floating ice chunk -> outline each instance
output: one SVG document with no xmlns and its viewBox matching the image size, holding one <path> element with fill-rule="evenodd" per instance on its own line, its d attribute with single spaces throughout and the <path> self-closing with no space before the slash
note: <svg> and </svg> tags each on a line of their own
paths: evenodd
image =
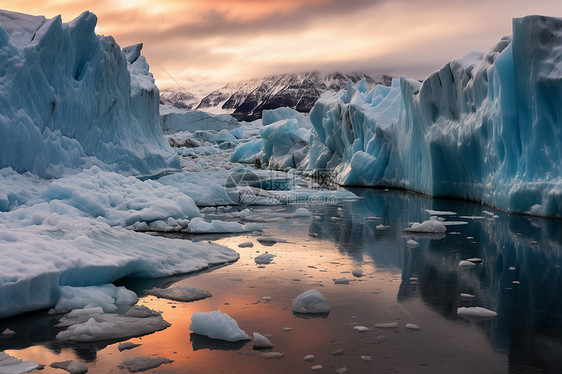
<svg viewBox="0 0 562 374">
<path fill-rule="evenodd" d="M 404 326 L 408 329 L 413 330 L 419 330 L 420 328 L 417 324 L 409 323 L 408 323 Z"/>
<path fill-rule="evenodd" d="M 118 349 L 120 352 L 126 350 L 128 350 L 141 346 L 141 344 L 137 344 L 130 342 L 125 342 L 118 345 Z"/>
<path fill-rule="evenodd" d="M 191 321 L 190 330 L 198 334 L 210 337 L 211 338 L 234 342 L 242 340 L 250 340 L 250 338 L 244 331 L 239 328 L 238 323 L 227 314 L 219 311 L 213 311 L 211 312 L 205 313 L 197 312 L 192 314 Z"/>
<path fill-rule="evenodd" d="M 250 248 L 254 246 L 254 243 L 252 242 L 246 242 L 238 244 L 238 247 L 243 248 Z"/>
<path fill-rule="evenodd" d="M 65 330 L 58 333 L 56 337 L 58 340 L 82 342 L 91 342 L 104 340 L 123 339 L 145 335 L 156 331 L 163 330 L 171 325 L 160 316 L 155 316 L 143 318 L 127 317 L 114 314 L 98 314 L 94 313 L 86 322 L 81 322 L 71 325 Z M 61 326 L 67 326 L 70 320 L 65 320 Z"/>
<path fill-rule="evenodd" d="M 55 362 L 50 365 L 53 368 L 62 369 L 67 371 L 72 374 L 83 374 L 88 372 L 88 368 L 86 366 L 79 362 L 74 360 L 69 360 L 67 361 Z"/>
<path fill-rule="evenodd" d="M 327 301 L 317 289 L 311 289 L 300 294 L 297 298 L 293 300 L 292 304 L 292 308 L 293 312 L 300 313 L 308 313 L 312 314 L 323 313 L 329 313 L 330 309 L 329 303 Z"/>
<path fill-rule="evenodd" d="M 276 352 L 264 352 L 260 354 L 262 355 L 261 356 L 266 359 L 279 359 L 284 357 L 285 355 L 284 353 Z"/>
<path fill-rule="evenodd" d="M 370 362 L 372 361 L 372 357 L 369 355 L 362 355 L 360 356 L 361 360 L 362 360 L 366 362 Z"/>
<path fill-rule="evenodd" d="M 440 221 L 446 226 L 457 226 L 466 225 L 469 223 L 465 221 Z"/>
<path fill-rule="evenodd" d="M 345 374 L 347 372 L 347 368 L 346 367 L 343 367 L 336 369 L 335 372 L 337 374 Z"/>
<path fill-rule="evenodd" d="M 273 260 L 274 257 L 276 257 L 276 255 L 272 254 L 266 252 L 257 256 L 254 258 L 254 262 L 257 264 L 270 264 Z"/>
<path fill-rule="evenodd" d="M 428 220 L 421 223 L 413 223 L 411 227 L 404 229 L 405 232 L 428 233 L 444 233 L 447 229 L 445 225 L 441 222 L 437 220 L 432 217 Z"/>
<path fill-rule="evenodd" d="M 413 248 L 419 246 L 419 243 L 417 241 L 410 239 L 408 240 L 407 241 L 407 246 Z"/>
<path fill-rule="evenodd" d="M 253 336 L 254 340 L 253 347 L 254 350 L 259 349 L 266 349 L 271 348 L 274 346 L 273 345 L 268 338 L 261 334 L 254 331 Z"/>
<path fill-rule="evenodd" d="M 237 222 L 233 222 L 217 220 L 213 220 L 210 222 L 204 221 L 206 220 L 200 217 L 195 217 L 189 222 L 188 231 L 191 233 L 195 233 L 199 234 L 204 233 L 232 233 L 247 232 L 252 231 L 261 230 L 261 225 L 255 224 L 248 224 L 244 225 Z"/>
<path fill-rule="evenodd" d="M 459 267 L 463 268 L 467 268 L 476 266 L 477 265 L 473 262 L 465 260 L 461 260 L 458 265 Z"/>
<path fill-rule="evenodd" d="M 481 307 L 461 307 L 457 309 L 457 314 L 462 317 L 468 320 L 473 321 L 479 321 L 491 319 L 495 318 L 497 315 L 497 313 L 491 310 Z"/>
<path fill-rule="evenodd" d="M 145 371 L 156 368 L 164 364 L 168 364 L 174 361 L 166 358 L 160 357 L 154 357 L 138 356 L 134 358 L 129 358 L 122 361 L 118 366 L 121 369 L 126 369 L 132 373 Z"/>
<path fill-rule="evenodd" d="M 398 323 L 396 322 L 391 322 L 389 323 L 377 323 L 376 322 L 375 327 L 380 328 L 396 328 L 398 327 Z"/>
<path fill-rule="evenodd" d="M 426 212 L 433 216 L 448 216 L 457 215 L 457 213 L 452 211 L 440 211 L 428 209 L 425 209 Z"/>
<path fill-rule="evenodd" d="M 511 271 L 517 270 L 515 269 L 517 268 L 512 266 L 507 269 Z"/>
<path fill-rule="evenodd" d="M 6 328 L 2 333 L 1 335 L 5 336 L 14 335 L 15 333 L 16 332 L 8 328 Z"/>
<path fill-rule="evenodd" d="M 314 360 L 315 356 L 316 355 L 309 354 L 307 356 L 306 354 L 303 358 L 304 361 L 310 361 Z"/>
<path fill-rule="evenodd" d="M 345 352 L 343 350 L 339 349 L 340 350 L 336 350 L 331 353 L 332 356 L 344 356 L 345 354 Z"/>
<path fill-rule="evenodd" d="M 475 297 L 474 295 L 466 293 L 461 293 L 460 296 L 461 299 L 470 300 L 474 299 Z"/>
<path fill-rule="evenodd" d="M 319 371 L 323 369 L 323 366 L 321 365 L 315 365 L 309 368 L 311 369 L 309 370 L 314 371 Z"/>
<path fill-rule="evenodd" d="M 262 300 L 266 301 L 270 301 L 271 299 L 272 298 L 268 296 L 264 296 L 263 298 L 262 296 Z"/>
<path fill-rule="evenodd" d="M 381 224 L 378 224 L 380 225 L 375 226 L 376 230 L 382 231 L 387 230 L 388 230 L 392 227 Z"/>
<path fill-rule="evenodd" d="M 334 284 L 343 284 L 348 285 L 350 281 L 345 277 L 341 277 L 343 278 L 338 278 L 333 280 L 334 282 Z"/>
<path fill-rule="evenodd" d="M 468 261 L 475 263 L 476 264 L 481 263 L 484 261 L 480 258 L 474 257 L 473 258 L 469 258 L 465 260 Z"/>
<path fill-rule="evenodd" d="M 148 294 L 162 298 L 171 300 L 184 302 L 188 302 L 205 299 L 206 298 L 212 297 L 212 294 L 208 291 L 193 287 L 181 286 L 177 286 L 168 288 L 164 289 L 158 288 L 153 288 L 147 291 Z"/>
<path fill-rule="evenodd" d="M 516 280 L 512 281 L 512 284 L 520 284 L 520 281 Z"/>
<path fill-rule="evenodd" d="M 371 330 L 368 327 L 364 326 L 355 326 L 352 328 L 356 331 L 361 332 L 366 332 Z"/>
<path fill-rule="evenodd" d="M 104 312 L 115 312 L 119 305 L 134 305 L 138 300 L 136 293 L 123 287 L 117 287 L 112 284 L 106 284 L 108 285 L 96 286 L 78 287 L 60 286 L 60 298 L 54 308 L 57 313 L 62 313 L 76 309 L 81 309 L 87 306 L 98 306 L 102 308 Z"/>
<path fill-rule="evenodd" d="M 496 215 L 492 212 L 485 210 L 483 210 L 482 213 L 492 217 Z"/>
<path fill-rule="evenodd" d="M 258 237 L 257 240 L 259 242 L 262 244 L 267 245 L 272 245 L 278 243 L 286 243 L 287 241 L 283 239 L 279 238 L 271 237 Z"/>
<path fill-rule="evenodd" d="M 297 208 L 294 214 L 295 217 L 309 217 L 311 216 L 311 212 L 305 208 Z"/>
<path fill-rule="evenodd" d="M 0 352 L 0 373 L 4 374 L 12 374 L 27 373 L 42 367 L 43 366 L 32 361 L 24 361 L 8 354 L 4 352 Z"/>
<path fill-rule="evenodd" d="M 126 312 L 124 316 L 129 317 L 144 318 L 161 315 L 161 313 L 153 310 L 143 305 L 135 305 Z"/>
<path fill-rule="evenodd" d="M 359 269 L 354 269 L 356 270 L 352 270 L 351 272 L 354 277 L 363 277 L 364 275 L 363 270 Z"/>
<path fill-rule="evenodd" d="M 293 328 L 289 327 L 285 327 L 284 326 L 283 331 L 288 332 L 294 331 L 293 330 Z"/>
</svg>

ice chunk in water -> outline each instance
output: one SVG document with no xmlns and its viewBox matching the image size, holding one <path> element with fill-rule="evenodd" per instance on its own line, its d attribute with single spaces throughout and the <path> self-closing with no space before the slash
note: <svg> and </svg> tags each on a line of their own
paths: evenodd
<svg viewBox="0 0 562 374">
<path fill-rule="evenodd" d="M 239 328 L 238 323 L 227 314 L 219 311 L 212 311 L 207 313 L 197 312 L 192 314 L 190 329 L 197 334 L 204 335 L 214 339 L 218 339 L 233 342 L 243 340 L 250 340 L 250 338 L 244 331 Z"/>
<path fill-rule="evenodd" d="M 212 294 L 208 291 L 193 287 L 181 286 L 176 286 L 168 288 L 164 289 L 158 288 L 153 288 L 147 291 L 148 294 L 162 298 L 177 301 L 185 302 L 189 302 L 204 299 L 212 296 Z"/>
<path fill-rule="evenodd" d="M 497 315 L 497 313 L 491 310 L 481 307 L 461 307 L 457 309 L 457 314 L 462 317 L 468 320 L 473 321 L 481 321 L 495 318 Z"/>
<path fill-rule="evenodd" d="M 138 372 L 145 371 L 156 368 L 164 364 L 168 364 L 174 361 L 165 358 L 159 357 L 154 357 L 138 356 L 134 358 L 128 358 L 121 362 L 118 366 L 121 369 L 126 369 L 132 373 Z"/>
<path fill-rule="evenodd" d="M 72 374 L 83 374 L 88 372 L 88 368 L 86 366 L 79 362 L 74 360 L 69 360 L 67 361 L 55 362 L 50 365 L 53 368 L 62 369 L 67 371 Z"/>
<path fill-rule="evenodd" d="M 329 313 L 330 309 L 330 305 L 327 301 L 319 291 L 315 289 L 311 289 L 299 295 L 292 303 L 292 308 L 293 312 L 300 313 L 309 313 L 313 314 L 320 313 Z"/>
<path fill-rule="evenodd" d="M 268 338 L 267 338 L 261 334 L 254 331 L 253 336 L 254 340 L 253 349 L 264 349 L 271 348 L 274 346 L 273 345 Z"/>
<path fill-rule="evenodd" d="M 274 257 L 276 257 L 276 255 L 268 253 L 264 253 L 255 257 L 254 260 L 256 264 L 270 264 L 273 260 Z"/>
</svg>

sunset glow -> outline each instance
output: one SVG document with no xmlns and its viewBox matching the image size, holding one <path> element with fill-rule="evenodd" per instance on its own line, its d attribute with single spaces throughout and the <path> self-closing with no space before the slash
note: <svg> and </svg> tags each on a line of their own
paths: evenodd
<svg viewBox="0 0 562 374">
<path fill-rule="evenodd" d="M 474 49 L 485 50 L 511 31 L 511 18 L 532 14 L 562 16 L 562 6 L 558 0 L 474 1 L 467 7 L 466 2 L 437 0 L 411 1 L 355 0 L 343 2 L 335 0 L 274 0 L 270 1 L 242 0 L 185 1 L 165 0 L 157 2 L 145 0 L 56 1 L 6 0 L 1 7 L 14 11 L 51 17 L 60 14 L 67 23 L 86 9 L 98 15 L 97 33 L 114 36 L 121 46 L 144 42 L 144 53 L 161 88 L 178 88 L 171 76 L 184 87 L 211 83 L 221 83 L 265 76 L 269 74 L 318 70 L 325 71 L 363 72 L 373 74 L 406 75 L 421 79 L 447 61 Z"/>
</svg>

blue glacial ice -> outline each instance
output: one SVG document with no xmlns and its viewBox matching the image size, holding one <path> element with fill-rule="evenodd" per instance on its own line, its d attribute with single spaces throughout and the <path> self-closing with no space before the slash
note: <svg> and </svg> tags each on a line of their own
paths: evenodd
<svg viewBox="0 0 562 374">
<path fill-rule="evenodd" d="M 60 16 L 49 19 L 0 10 L 0 168 L 10 167 L 21 173 L 28 171 L 43 177 L 58 177 L 70 171 L 94 165 L 132 175 L 152 175 L 179 169 L 179 159 L 163 138 L 158 119 L 159 92 L 145 59 L 140 55 L 141 45 L 131 46 L 122 51 L 111 36 L 97 36 L 94 31 L 98 17 L 86 11 L 70 23 L 62 23 Z"/>
<path fill-rule="evenodd" d="M 199 130 L 212 130 L 216 131 L 225 130 L 232 130 L 240 127 L 240 123 L 229 114 L 215 114 L 198 111 L 186 111 L 167 105 L 162 105 L 160 108 L 160 122 L 164 133 L 169 134 L 181 131 L 188 131 L 193 132 Z"/>
<path fill-rule="evenodd" d="M 507 211 L 562 217 L 562 23 L 562 19 L 536 16 L 513 19 L 513 36 L 503 38 L 487 52 L 473 52 L 450 62 L 421 82 L 405 78 L 393 81 L 391 87 L 378 86 L 369 91 L 364 81 L 336 94 L 324 94 L 309 114 L 314 130 L 310 153 L 309 170 L 334 169 L 341 185 L 391 186 L 409 189 L 438 197 L 456 197 L 485 203 Z"/>
</svg>

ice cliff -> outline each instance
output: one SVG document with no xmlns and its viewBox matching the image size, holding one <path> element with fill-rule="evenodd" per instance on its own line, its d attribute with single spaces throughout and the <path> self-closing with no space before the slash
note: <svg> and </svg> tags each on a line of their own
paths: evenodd
<svg viewBox="0 0 562 374">
<path fill-rule="evenodd" d="M 310 170 L 334 169 L 340 185 L 391 186 L 405 188 L 438 197 L 456 197 L 485 203 L 512 212 L 522 212 L 545 216 L 562 217 L 562 19 L 538 16 L 529 16 L 513 20 L 513 36 L 503 38 L 487 52 L 472 52 L 448 63 L 421 83 L 410 79 L 402 78 L 393 82 L 391 87 L 378 86 L 369 91 L 364 83 L 348 84 L 348 89 L 335 94 L 324 94 L 309 114 L 315 133 L 310 150 Z"/>
<path fill-rule="evenodd" d="M 50 19 L 0 10 L 0 168 L 10 167 L 19 172 L 29 171 L 43 177 L 59 177 L 67 171 L 94 165 L 132 175 L 152 175 L 179 168 L 178 158 L 165 141 L 159 126 L 158 101 L 159 93 L 144 57 L 140 55 L 141 45 L 130 46 L 122 51 L 111 36 L 97 36 L 94 31 L 98 17 L 86 11 L 70 23 L 62 23 L 60 16 Z"/>
</svg>

